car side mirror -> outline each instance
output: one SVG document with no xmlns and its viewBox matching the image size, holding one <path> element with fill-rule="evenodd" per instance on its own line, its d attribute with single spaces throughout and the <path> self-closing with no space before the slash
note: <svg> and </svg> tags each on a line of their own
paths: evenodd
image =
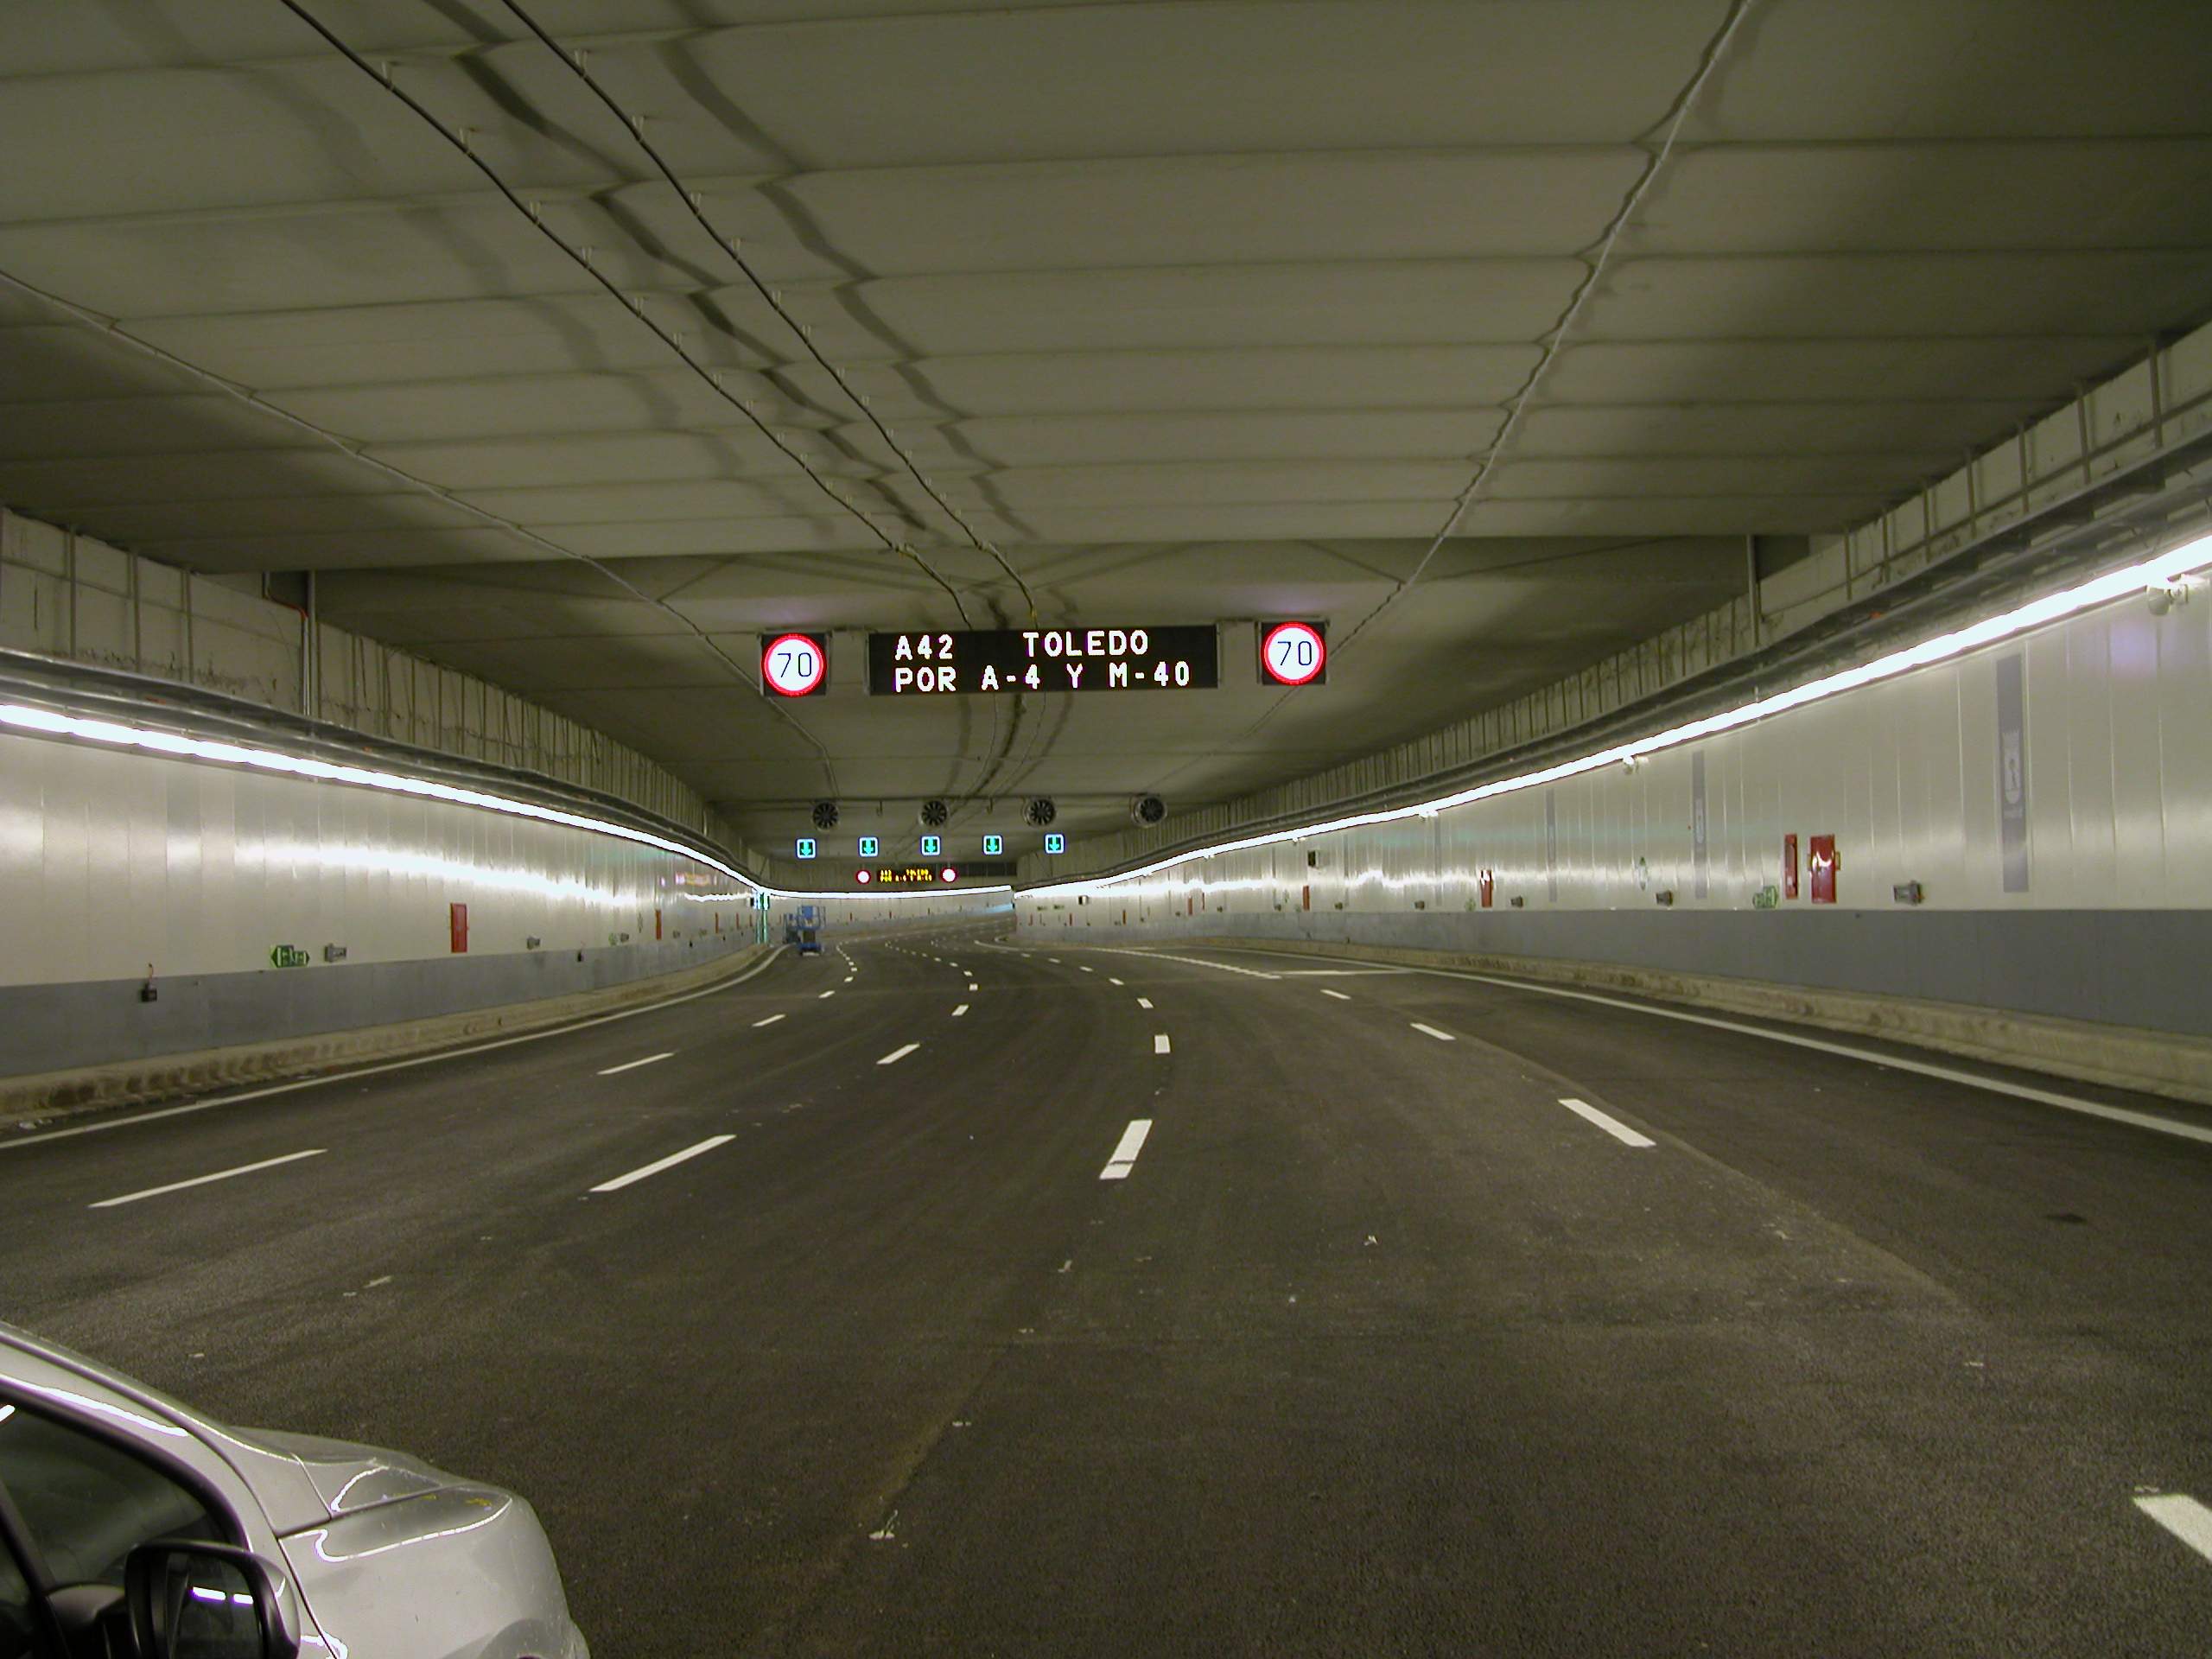
<svg viewBox="0 0 2212 1659">
<path fill-rule="evenodd" d="M 276 1573 L 260 1557 L 237 1547 L 191 1540 L 157 1540 L 131 1549 L 125 1564 L 125 1595 L 138 1659 L 298 1659 L 299 1643 L 283 1617 Z"/>
</svg>

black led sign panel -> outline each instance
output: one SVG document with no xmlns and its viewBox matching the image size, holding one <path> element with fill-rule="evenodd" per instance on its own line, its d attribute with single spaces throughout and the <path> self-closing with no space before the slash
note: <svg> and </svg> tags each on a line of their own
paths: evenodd
<svg viewBox="0 0 2212 1659">
<path fill-rule="evenodd" d="M 1137 627 L 947 631 L 871 633 L 868 637 L 868 690 L 874 696 L 931 696 L 995 693 L 1212 689 L 1218 684 L 1217 634 L 1214 625 Z"/>
</svg>

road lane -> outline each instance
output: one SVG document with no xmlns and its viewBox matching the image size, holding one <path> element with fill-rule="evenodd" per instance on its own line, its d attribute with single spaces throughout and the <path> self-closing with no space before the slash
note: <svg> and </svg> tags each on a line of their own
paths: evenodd
<svg viewBox="0 0 2212 1659">
<path fill-rule="evenodd" d="M 1861 1141 L 1904 1136 L 1895 1159 L 1944 1147 L 1937 1081 L 1871 1074 L 1916 1099 L 1798 1111 L 1838 1061 L 1687 1027 L 1656 1049 L 1616 1011 L 1554 1007 L 1548 1026 L 1509 992 L 1372 977 L 1354 1001 L 1317 997 L 1303 978 L 1115 957 L 1116 978 L 1006 950 L 947 1042 L 948 963 L 979 944 L 952 935 L 853 949 L 859 984 L 829 1003 L 798 970 L 654 1033 L 576 1043 L 520 1115 L 477 1073 L 416 1074 L 364 1124 L 342 1088 L 327 1107 L 349 1169 L 302 1205 L 256 1194 L 158 1260 L 149 1204 L 15 1234 L 3 1307 L 232 1417 L 396 1444 L 524 1490 L 545 1516 L 594 1643 L 626 1655 L 739 1652 L 2172 1652 L 2212 1615 L 2212 1566 L 2177 1541 L 2190 1511 L 2135 1500 L 2209 1492 L 2196 1319 L 2155 1355 L 2041 1320 L 1923 1239 L 1867 1228 Z M 2158 1208 L 2204 1198 L 2202 1171 L 2075 1144 L 2076 1164 L 2126 1166 Z M 2013 1215 L 1986 1248 L 2102 1230 Z M 1961 1189 L 2003 1185 L 2001 1156 L 1945 1172 Z M 1571 1100 L 1656 1144 L 1635 1149 L 1597 1132 Z M 112 1174 L 57 1143 L 44 1173 Z M 2187 1239 L 2139 1276 L 2180 1287 Z M 659 1048 L 668 1060 L 601 1079 L 595 1071 Z M 1719 1128 L 1764 1124 L 1751 1156 Z"/>
<path fill-rule="evenodd" d="M 972 1427 L 902 1493 L 897 1552 L 864 1554 L 791 1650 L 893 1654 L 949 1629 L 1007 1650 L 1203 1652 L 2151 1652 L 2178 1650 L 2212 1613 L 2212 1575 L 2144 1524 L 2128 1498 L 2143 1467 L 2202 1460 L 2191 1421 L 2160 1383 L 2125 1363 L 1997 1322 L 1897 1253 L 1690 1147 L 1604 1158 L 1560 1099 L 1617 1097 L 1478 1038 L 1448 1047 L 1407 1041 L 1403 1022 L 1253 986 L 1166 966 L 1130 976 L 1188 1015 L 1172 1137 L 1122 1183 L 1103 1259 L 1077 1257 L 1050 1318 L 1013 1351 L 972 1405 Z"/>
</svg>

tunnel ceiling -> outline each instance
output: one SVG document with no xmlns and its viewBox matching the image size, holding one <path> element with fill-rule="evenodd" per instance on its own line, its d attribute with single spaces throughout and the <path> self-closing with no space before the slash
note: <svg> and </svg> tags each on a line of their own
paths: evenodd
<svg viewBox="0 0 2212 1659">
<path fill-rule="evenodd" d="M 16 0 L 0 21 L 0 501 L 204 572 L 315 571 L 323 615 L 568 711 L 662 760 L 772 846 L 804 830 L 804 803 L 835 791 L 854 829 L 911 830 L 918 796 L 976 800 L 955 825 L 1014 828 L 1020 795 L 1052 794 L 1071 830 L 1116 823 L 1139 789 L 1185 807 L 1309 772 L 1524 691 L 1741 591 L 1746 539 L 1842 530 L 2202 312 L 2212 297 L 2212 7 L 1985 0 L 1762 0 L 1743 16 L 1551 361 L 1543 352 L 1730 15 L 1712 0 L 952 4 L 950 0 L 533 0 L 529 17 L 583 59 L 620 115 L 499 0 L 316 0 L 308 10 L 370 63 L 366 73 L 276 0 Z M 1323 690 L 1266 693 L 1226 630 L 1222 690 L 1206 694 L 901 701 L 865 696 L 858 638 L 839 637 L 829 696 L 772 705 L 730 667 L 755 668 L 761 629 L 957 626 L 952 589 L 976 626 L 1327 617 L 1344 648 Z M 772 306 L 653 168 L 641 131 L 775 297 Z M 1422 563 L 1533 375 L 1535 390 L 1454 534 Z M 521 206 L 378 81 L 382 73 L 464 139 Z M 923 491 L 873 416 L 967 528 Z M 649 323 L 722 377 L 719 393 Z"/>
</svg>

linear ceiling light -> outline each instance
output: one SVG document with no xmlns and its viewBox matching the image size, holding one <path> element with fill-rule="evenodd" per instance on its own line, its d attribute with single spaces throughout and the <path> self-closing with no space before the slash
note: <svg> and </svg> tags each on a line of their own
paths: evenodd
<svg viewBox="0 0 2212 1659">
<path fill-rule="evenodd" d="M 1974 652 L 2122 598 L 2156 590 L 2212 564 L 2212 535 L 2202 535 L 2158 557 L 2120 569 L 1989 618 L 1771 696 L 1561 763 L 1414 804 L 1235 840 L 1191 850 L 1117 874 L 1056 883 L 1026 890 L 1039 896 L 1094 892 L 1221 855 L 1298 841 L 1320 835 L 1395 822 L 1551 784 L 1709 737 Z"/>
</svg>

